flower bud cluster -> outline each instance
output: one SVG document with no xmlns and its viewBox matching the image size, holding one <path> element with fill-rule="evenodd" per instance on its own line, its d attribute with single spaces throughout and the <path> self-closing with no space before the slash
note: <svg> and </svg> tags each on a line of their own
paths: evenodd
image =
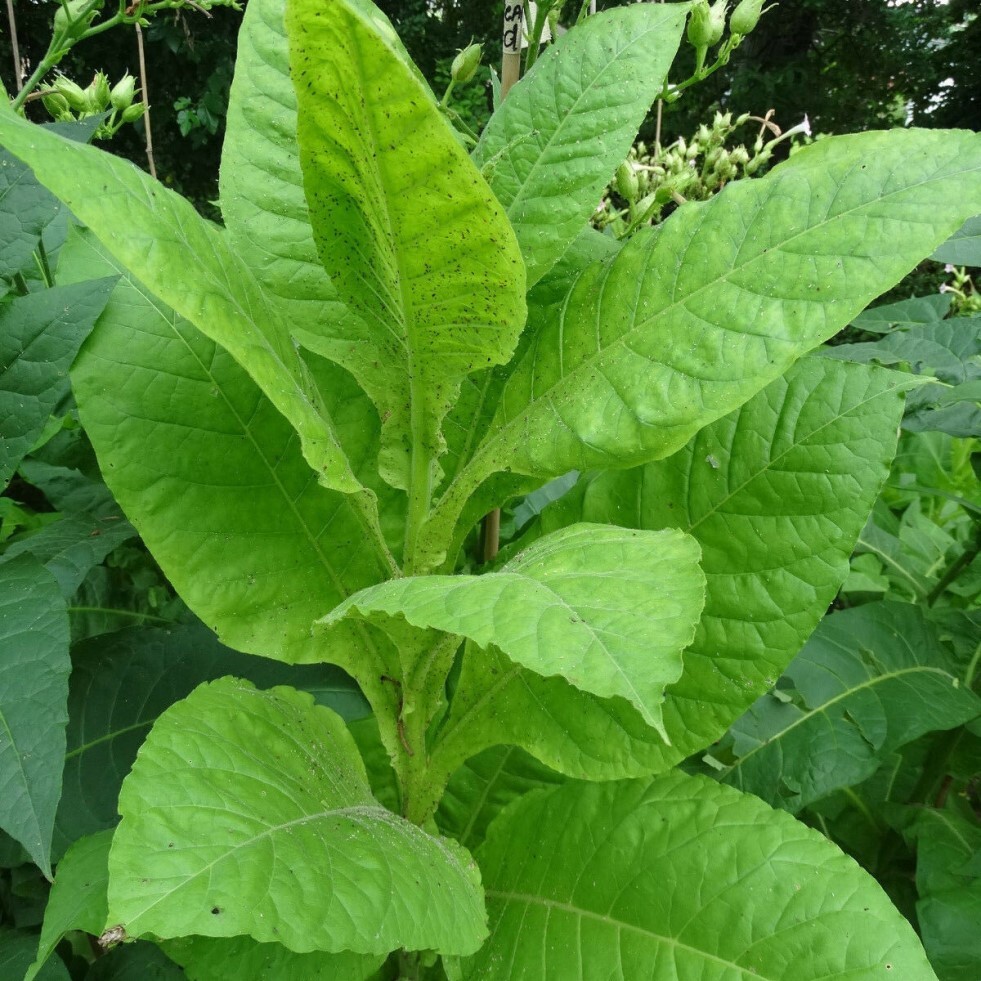
<svg viewBox="0 0 981 981">
<path fill-rule="evenodd" d="M 762 118 L 744 114 L 734 117 L 731 112 L 717 112 L 710 125 L 702 124 L 689 140 L 682 137 L 665 147 L 650 147 L 642 141 L 634 144 L 626 161 L 617 169 L 616 175 L 594 217 L 594 222 L 599 229 L 608 227 L 621 238 L 643 225 L 658 223 L 668 205 L 709 198 L 729 182 L 761 172 L 770 161 L 776 144 L 801 132 L 811 133 L 806 122 L 784 133 L 770 118 L 771 113 Z M 741 144 L 728 146 L 734 131 L 750 122 L 760 123 L 760 132 L 751 148 Z"/>
<path fill-rule="evenodd" d="M 109 116 L 99 127 L 95 134 L 96 138 L 109 138 L 123 125 L 139 120 L 146 111 L 146 104 L 136 101 L 136 79 L 128 73 L 111 88 L 109 78 L 102 72 L 97 72 L 90 83 L 85 89 L 63 74 L 58 74 L 52 84 L 44 93 L 42 100 L 47 111 L 55 121 L 74 121 L 109 112 Z"/>
</svg>

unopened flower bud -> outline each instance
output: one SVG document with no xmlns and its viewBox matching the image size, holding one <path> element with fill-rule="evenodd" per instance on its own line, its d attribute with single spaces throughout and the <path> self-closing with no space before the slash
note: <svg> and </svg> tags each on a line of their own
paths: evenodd
<svg viewBox="0 0 981 981">
<path fill-rule="evenodd" d="M 138 121 L 144 114 L 147 108 L 146 104 L 142 102 L 138 102 L 130 105 L 123 110 L 121 116 L 122 123 L 130 123 Z"/>
<path fill-rule="evenodd" d="M 762 11 L 763 0 L 740 0 L 733 12 L 730 21 L 730 31 L 735 35 L 745 36 L 751 32 L 758 24 Z"/>
<path fill-rule="evenodd" d="M 633 168 L 630 164 L 625 162 L 620 165 L 617 169 L 615 179 L 618 193 L 628 202 L 635 201 L 639 193 L 639 183 L 637 175 Z"/>
<path fill-rule="evenodd" d="M 86 90 L 86 97 L 89 111 L 96 113 L 101 112 L 108 106 L 110 97 L 110 89 L 107 76 L 101 72 L 97 72 L 92 81 Z"/>
<path fill-rule="evenodd" d="M 132 104 L 135 94 L 135 79 L 132 75 L 126 74 L 112 89 L 109 96 L 109 102 L 114 109 L 121 112 L 127 108 Z"/>
<path fill-rule="evenodd" d="M 72 110 L 79 111 L 86 111 L 88 107 L 85 91 L 75 82 L 63 75 L 57 75 L 53 87 L 56 92 L 65 98 Z"/>
<path fill-rule="evenodd" d="M 480 64 L 482 56 L 482 49 L 480 44 L 470 44 L 456 55 L 451 65 L 451 76 L 454 83 L 463 84 L 471 80 L 475 74 Z"/>
<path fill-rule="evenodd" d="M 709 26 L 710 26 L 708 46 L 711 47 L 717 44 L 721 39 L 725 30 L 726 18 L 728 7 L 728 0 L 717 0 L 710 8 Z"/>
<path fill-rule="evenodd" d="M 697 49 L 707 48 L 710 44 L 710 40 L 712 32 L 712 15 L 708 0 L 696 0 L 691 9 L 687 29 L 687 38 L 690 44 Z"/>
<path fill-rule="evenodd" d="M 68 102 L 64 95 L 55 90 L 46 94 L 41 98 L 47 112 L 56 120 L 64 119 L 66 115 L 70 115 L 70 107 Z"/>
</svg>

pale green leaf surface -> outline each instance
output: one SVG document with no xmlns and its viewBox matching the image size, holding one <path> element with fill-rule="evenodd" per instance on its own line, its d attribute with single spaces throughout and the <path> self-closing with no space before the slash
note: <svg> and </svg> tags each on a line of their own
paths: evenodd
<svg viewBox="0 0 981 981">
<path fill-rule="evenodd" d="M 260 943 L 277 942 L 298 953 L 347 950 L 380 954 L 399 947 L 469 954 L 486 935 L 479 875 L 468 853 L 447 839 L 435 838 L 381 807 L 372 797 L 358 752 L 340 717 L 313 703 L 311 696 L 283 687 L 260 693 L 248 683 L 229 678 L 203 685 L 159 717 L 122 789 L 118 806 L 122 816 L 110 855 L 109 921 L 122 924 L 130 935 L 235 937 L 247 934 Z"/>
<path fill-rule="evenodd" d="M 435 815 L 440 829 L 472 851 L 483 842 L 490 824 L 507 805 L 532 790 L 551 787 L 565 782 L 564 778 L 515 746 L 497 746 L 481 752 L 466 762 L 450 779 Z"/>
<path fill-rule="evenodd" d="M 691 640 L 704 600 L 705 580 L 698 565 L 699 551 L 694 540 L 678 531 L 644 532 L 597 525 L 574 525 L 536 542 L 495 572 L 480 576 L 430 576 L 390 580 L 356 594 L 330 614 L 325 623 L 341 622 L 348 616 L 402 617 L 415 627 L 436 629 L 469 638 L 482 648 L 494 645 L 514 661 L 543 676 L 560 675 L 576 687 L 602 697 L 621 696 L 637 707 L 647 723 L 663 733 L 660 708 L 665 687 L 681 675 L 681 651 Z"/>
<path fill-rule="evenodd" d="M 169 956 L 183 968 L 185 976 L 192 981 L 365 981 L 381 964 L 384 957 L 347 952 L 329 953 L 320 951 L 296 953 L 277 943 L 260 944 L 248 937 L 213 938 L 197 936 L 180 938 L 165 942 L 163 946 Z"/>
<path fill-rule="evenodd" d="M 22 981 L 33 981 L 67 932 L 79 929 L 97 938 L 106 926 L 107 907 L 106 892 L 108 880 L 107 862 L 112 835 L 109 830 L 78 840 L 59 862 L 46 908 L 36 958 Z"/>
<path fill-rule="evenodd" d="M 199 683 L 231 674 L 247 679 L 261 688 L 287 684 L 313 694 L 316 701 L 331 708 L 346 718 L 357 718 L 367 713 L 367 705 L 354 683 L 336 668 L 324 664 L 288 666 L 276 661 L 240 654 L 221 645 L 203 625 L 194 623 L 162 629 L 139 627 L 92 638 L 74 646 L 68 700 L 68 723 L 62 794 L 56 817 L 52 850 L 55 862 L 69 844 L 84 835 L 115 826 L 118 820 L 117 803 L 120 787 L 153 723 L 165 709 L 191 692 Z"/>
<path fill-rule="evenodd" d="M 736 761 L 719 775 L 728 783 L 792 812 L 841 788 L 863 782 L 896 750 L 927 732 L 954 728 L 981 714 L 981 698 L 960 686 L 935 628 L 917 606 L 884 601 L 842 611 L 825 618 L 785 674 L 801 700 L 782 701 L 766 694 L 731 728 Z"/>
<path fill-rule="evenodd" d="M 397 486 L 426 485 L 436 476 L 430 465 L 442 449 L 440 424 L 468 373 L 508 361 L 524 322 L 524 268 L 515 238 L 504 212 L 437 107 L 435 98 L 379 28 L 370 5 L 341 0 L 325 5 L 311 0 L 298 0 L 287 9 L 291 69 L 299 108 L 298 133 L 306 194 L 319 255 L 343 302 L 367 323 L 370 331 L 356 343 L 350 342 L 346 364 L 371 396 L 383 417 L 381 472 Z"/>
<path fill-rule="evenodd" d="M 114 283 L 113 279 L 99 279 L 69 286 L 63 285 L 7 300 L 0 305 L 0 456 L 0 488 L 6 487 L 21 460 L 31 449 L 52 412 L 69 391 L 68 368 L 105 305 Z"/>
<path fill-rule="evenodd" d="M 848 556 L 886 476 L 896 443 L 903 375 L 816 358 L 804 360 L 736 412 L 703 430 L 686 448 L 665 461 L 629 471 L 594 474 L 541 515 L 545 532 L 581 520 L 652 529 L 678 527 L 700 543 L 707 582 L 706 604 L 693 642 L 684 653 L 684 674 L 667 689 L 663 712 L 671 746 L 666 746 L 624 702 L 591 698 L 558 679 L 539 679 L 500 658 L 467 657 L 447 727 L 445 755 L 457 763 L 486 745 L 515 742 L 554 768 L 574 776 L 609 779 L 665 769 L 714 741 L 759 695 L 771 688 L 831 603 L 848 569 Z"/>
<path fill-rule="evenodd" d="M 914 932 L 873 879 L 821 835 L 755 799 L 702 778 L 675 773 L 647 782 L 571 785 L 524 798 L 496 820 L 478 854 L 487 890 L 491 937 L 478 954 L 464 963 L 465 981 L 589 981 L 600 978 L 612 981 L 827 981 L 831 979 L 937 981 Z"/>
<path fill-rule="evenodd" d="M 471 465 L 471 483 L 504 468 L 545 478 L 576 469 L 629 467 L 667 456 L 680 448 L 701 428 L 739 406 L 811 349 L 848 323 L 870 300 L 897 281 L 971 211 L 981 207 L 981 135 L 967 132 L 896 131 L 829 138 L 805 148 L 760 180 L 734 182 L 710 200 L 681 207 L 661 227 L 636 234 L 611 261 L 588 269 L 515 363 L 492 424 Z"/>
<path fill-rule="evenodd" d="M 231 353 L 300 435 L 305 458 L 323 484 L 351 494 L 362 490 L 330 426 L 321 399 L 289 335 L 283 317 L 256 284 L 247 265 L 240 259 L 226 232 L 200 217 L 193 205 L 127 161 L 100 150 L 60 138 L 10 114 L 0 114 L 0 140 L 6 148 L 31 166 L 40 181 L 60 197 L 80 220 L 90 227 L 124 268 L 145 283 L 154 294 Z"/>
<path fill-rule="evenodd" d="M 50 849 L 55 814 L 61 792 L 67 713 L 68 677 L 70 672 L 68 615 L 59 587 L 52 575 L 32 556 L 20 556 L 0 566 L 0 715 L 0 827 L 20 842 L 47 877 L 51 877 Z"/>
<path fill-rule="evenodd" d="M 661 90 L 678 47 L 688 10 L 688 4 L 649 5 L 608 9 L 558 38 L 539 58 L 529 73 L 514 86 L 483 132 L 474 154 L 515 228 L 528 271 L 528 285 L 536 284 L 581 232 L 615 170 L 624 159 L 653 101 Z"/>
<path fill-rule="evenodd" d="M 337 645 L 328 655 L 310 638 L 310 626 L 327 606 L 388 575 L 384 560 L 366 541 L 349 497 L 321 487 L 304 461 L 294 432 L 247 375 L 227 354 L 172 311 L 151 298 L 139 283 L 126 279 L 116 289 L 96 329 L 73 368 L 73 381 L 82 419 L 111 490 L 186 603 L 232 648 L 292 662 L 332 660 L 356 674 L 378 658 L 352 634 L 350 646 Z M 336 369 L 328 377 L 331 406 L 359 472 L 372 466 L 377 447 L 377 421 L 353 381 Z M 78 237 L 61 258 L 63 274 L 84 278 L 107 266 L 103 252 L 90 238 Z M 363 658 L 363 664 L 347 661 L 348 656 Z"/>
</svg>

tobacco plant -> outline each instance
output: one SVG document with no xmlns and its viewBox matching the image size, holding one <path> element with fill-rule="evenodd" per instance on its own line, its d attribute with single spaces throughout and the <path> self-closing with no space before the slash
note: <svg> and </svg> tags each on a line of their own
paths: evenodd
<svg viewBox="0 0 981 981">
<path fill-rule="evenodd" d="M 242 30 L 221 171 L 221 228 L 130 164 L 0 112 L 0 139 L 80 220 L 58 258 L 59 283 L 117 283 L 71 371 L 75 398 L 108 486 L 185 602 L 228 648 L 285 663 L 343 667 L 370 704 L 373 718 L 352 724 L 296 687 L 257 687 L 234 668 L 174 701 L 186 674 L 215 678 L 215 649 L 181 660 L 181 630 L 162 638 L 156 671 L 172 692 L 118 794 L 119 824 L 62 820 L 57 792 L 11 777 L 19 806 L 1 822 L 45 872 L 58 865 L 32 978 L 67 930 L 83 929 L 142 958 L 152 940 L 192 978 L 772 978 L 934 979 L 914 931 L 868 874 L 817 832 L 750 795 L 677 765 L 709 747 L 775 682 L 819 622 L 847 573 L 849 556 L 889 470 L 910 375 L 811 354 L 981 208 L 981 137 L 973 133 L 899 131 L 820 139 L 759 180 L 740 181 L 620 243 L 588 227 L 589 217 L 666 78 L 683 34 L 689 3 L 631 5 L 588 19 L 547 49 L 497 110 L 469 155 L 385 18 L 362 0 L 250 0 Z M 472 555 L 473 529 L 488 511 L 575 471 L 581 480 L 487 564 Z M 978 712 L 975 695 L 952 687 L 949 727 Z M 72 695 L 83 703 L 104 652 L 92 647 Z M 0 565 L 26 591 L 31 568 Z"/>
</svg>

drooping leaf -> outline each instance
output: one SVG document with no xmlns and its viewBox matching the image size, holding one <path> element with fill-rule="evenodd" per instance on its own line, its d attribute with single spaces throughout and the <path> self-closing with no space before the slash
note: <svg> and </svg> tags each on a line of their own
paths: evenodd
<svg viewBox="0 0 981 981">
<path fill-rule="evenodd" d="M 103 278 L 68 286 L 60 286 L 0 302 L 0 434 L 0 488 L 6 487 L 18 465 L 40 435 L 51 413 L 69 391 L 68 370 L 80 347 L 107 302 L 115 280 Z"/>
<path fill-rule="evenodd" d="M 381 469 L 387 480 L 425 496 L 436 474 L 431 464 L 442 450 L 440 425 L 467 374 L 508 361 L 524 322 L 524 270 L 515 237 L 502 209 L 437 106 L 436 100 L 379 24 L 380 14 L 368 3 L 338 0 L 326 6 L 313 0 L 296 0 L 287 10 L 291 68 L 299 109 L 298 135 L 307 201 L 320 259 L 344 302 L 370 329 L 342 342 L 343 359 L 333 344 L 317 351 L 339 359 L 356 376 L 378 407 L 383 420 Z"/>
<path fill-rule="evenodd" d="M 106 892 L 108 880 L 107 862 L 112 835 L 109 830 L 78 840 L 59 862 L 46 909 L 36 957 L 22 981 L 33 981 L 54 951 L 56 946 L 69 931 L 81 930 L 95 937 L 100 936 L 106 925 L 107 907 Z"/>
<path fill-rule="evenodd" d="M 431 948 L 450 953 L 473 952 L 486 934 L 479 877 L 468 854 L 449 840 L 434 838 L 374 802 L 356 747 L 338 715 L 314 705 L 311 697 L 284 687 L 261 693 L 246 682 L 228 678 L 203 685 L 159 717 L 122 789 L 118 806 L 122 817 L 110 855 L 109 920 L 123 925 L 129 935 L 234 937 L 246 934 L 261 943 L 277 942 L 300 954 L 312 951 L 384 953 L 396 948 Z"/>
<path fill-rule="evenodd" d="M 667 456 L 682 447 L 699 429 L 738 407 L 812 348 L 849 322 L 869 301 L 900 278 L 971 211 L 981 207 L 981 134 L 896 131 L 831 138 L 812 144 L 759 180 L 734 182 L 709 201 L 682 207 L 658 228 L 636 234 L 611 261 L 588 269 L 515 363 L 490 429 L 470 464 L 465 486 L 476 486 L 491 473 L 507 469 L 548 479 L 574 469 L 630 467 Z"/>
<path fill-rule="evenodd" d="M 323 622 L 331 625 L 352 616 L 370 620 L 399 617 L 416 627 L 465 636 L 483 648 L 494 645 L 515 662 L 542 676 L 562 676 L 577 688 L 602 697 L 620 696 L 633 704 L 648 724 L 663 734 L 660 709 L 665 686 L 677 680 L 681 672 L 681 652 L 690 641 L 703 604 L 705 581 L 698 564 L 699 551 L 694 539 L 676 531 L 645 532 L 595 525 L 576 525 L 558 531 L 530 546 L 494 573 L 481 576 L 430 576 L 394 579 L 362 591 L 334 610 Z"/>
<path fill-rule="evenodd" d="M 450 779 L 436 815 L 437 826 L 472 851 L 483 842 L 491 822 L 512 802 L 532 790 L 554 786 L 565 782 L 565 778 L 551 770 L 515 746 L 499 746 L 483 751 L 465 763 Z"/>
<path fill-rule="evenodd" d="M 818 833 L 750 797 L 702 778 L 673 773 L 648 782 L 572 785 L 527 796 L 497 819 L 478 855 L 486 886 L 492 935 L 481 951 L 462 965 L 466 981 L 536 981 L 571 978 L 656 979 L 694 978 L 733 981 L 758 977 L 778 981 L 817 981 L 836 977 L 867 981 L 893 976 L 911 981 L 936 981 L 915 934 L 872 877 Z"/>
<path fill-rule="evenodd" d="M 68 615 L 58 585 L 51 574 L 31 556 L 21 556 L 0 565 L 0 709 L 0 827 L 20 842 L 47 877 L 51 877 L 50 849 L 54 820 L 60 794 L 67 718 L 66 705 L 70 667 Z"/>
<path fill-rule="evenodd" d="M 937 261 L 956 265 L 981 266 L 981 214 L 967 220 L 961 228 L 936 249 L 931 258 Z"/>
<path fill-rule="evenodd" d="M 91 639 L 74 647 L 68 701 L 68 723 L 62 797 L 57 811 L 53 848 L 55 859 L 78 837 L 116 826 L 119 789 L 153 723 L 165 709 L 190 693 L 199 683 L 231 674 L 247 679 L 262 688 L 286 684 L 312 693 L 316 701 L 333 709 L 346 718 L 358 718 L 368 710 L 354 683 L 329 665 L 287 666 L 271 660 L 243 655 L 222 646 L 210 631 L 199 624 L 184 624 L 165 629 L 135 628 Z"/>
<path fill-rule="evenodd" d="M 937 632 L 918 606 L 888 602 L 868 604 L 826 617 L 785 673 L 799 699 L 765 695 L 732 727 L 734 763 L 719 775 L 728 783 L 793 812 L 838 789 L 863 782 L 898 748 L 929 731 L 951 729 L 981 714 L 981 698 L 960 686 Z"/>
<path fill-rule="evenodd" d="M 263 981 L 365 981 L 380 965 L 384 957 L 346 952 L 336 953 L 314 952 L 296 953 L 276 943 L 258 943 L 248 937 L 213 938 L 209 937 L 186 937 L 165 942 L 164 947 L 169 956 L 181 966 L 189 981 L 242 981 L 256 979 Z"/>
<path fill-rule="evenodd" d="M 528 271 L 529 286 L 538 282 L 582 230 L 617 166 L 625 159 L 639 127 L 661 89 L 678 48 L 688 10 L 685 4 L 636 5 L 604 11 L 558 39 L 544 51 L 528 74 L 510 92 L 485 129 L 473 154 L 514 225 Z"/>
<path fill-rule="evenodd" d="M 304 457 L 323 485 L 348 493 L 364 493 L 336 437 L 319 392 L 294 345 L 281 312 L 256 283 L 225 232 L 201 217 L 191 203 L 118 156 L 61 138 L 9 113 L 0 114 L 0 143 L 34 169 L 39 180 L 65 202 L 82 222 L 91 228 L 124 269 L 140 279 L 159 298 L 196 326 L 198 330 L 227 349 L 299 434 Z"/>
<path fill-rule="evenodd" d="M 95 448 L 110 488 L 171 581 L 189 606 L 232 648 L 293 662 L 325 659 L 310 636 L 310 626 L 324 607 L 389 574 L 384 556 L 366 534 L 352 499 L 319 486 L 303 459 L 294 432 L 246 374 L 224 351 L 150 296 L 137 282 L 126 279 L 117 287 L 97 328 L 73 369 L 73 380 L 82 420 Z M 370 407 L 351 379 L 334 368 L 323 387 L 359 473 L 370 468 L 377 449 L 377 420 L 371 428 Z M 84 278 L 108 265 L 104 254 L 89 236 L 77 236 L 60 259 L 63 274 Z M 329 657 L 335 664 L 345 651 L 360 662 L 345 662 L 350 673 L 373 674 L 371 641 L 352 638 L 349 650 L 338 644 Z"/>
<path fill-rule="evenodd" d="M 439 753 L 450 773 L 464 758 L 489 745 L 515 742 L 552 767 L 574 776 L 605 779 L 660 771 L 713 742 L 760 694 L 770 689 L 827 609 L 846 573 L 849 554 L 888 471 L 896 443 L 903 375 L 816 358 L 802 361 L 738 411 L 703 430 L 686 448 L 665 461 L 634 470 L 592 475 L 541 515 L 544 532 L 581 520 L 652 529 L 676 527 L 692 535 L 700 543 L 707 582 L 706 605 L 693 642 L 685 652 L 683 677 L 665 691 L 664 720 L 672 746 L 664 745 L 626 703 L 587 697 L 559 679 L 540 679 L 498 657 L 466 657 Z"/>
</svg>

